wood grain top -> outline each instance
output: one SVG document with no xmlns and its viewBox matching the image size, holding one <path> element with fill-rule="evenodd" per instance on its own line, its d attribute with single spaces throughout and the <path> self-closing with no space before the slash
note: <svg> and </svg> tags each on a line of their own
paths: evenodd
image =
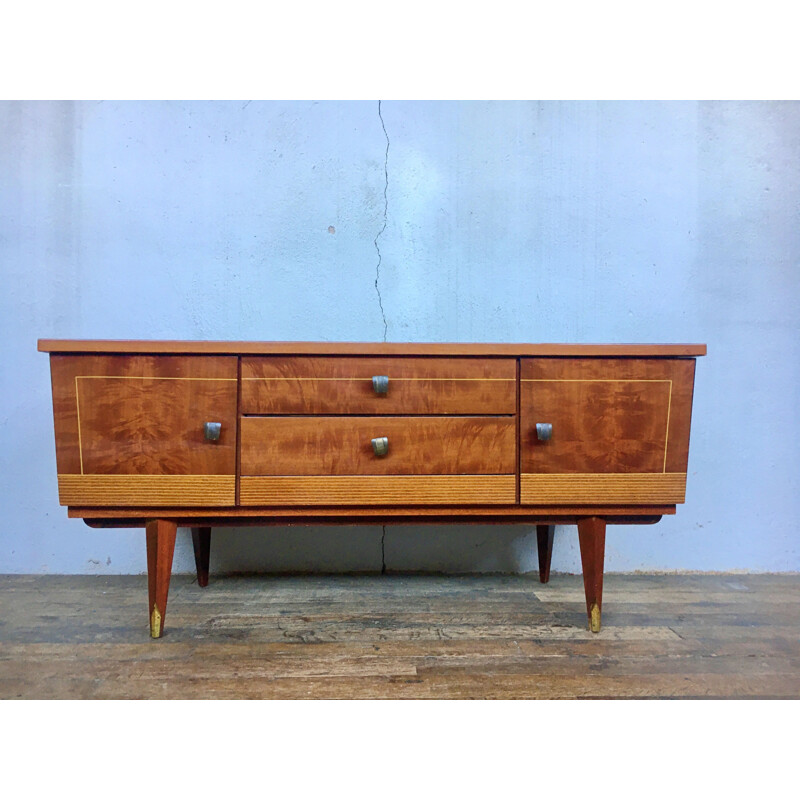
<svg viewBox="0 0 800 800">
<path fill-rule="evenodd" d="M 74 340 L 40 339 L 37 344 L 39 352 L 62 353 L 195 354 L 331 355 L 424 356 L 485 356 L 620 357 L 690 357 L 706 355 L 706 344 L 629 344 L 483 343 L 407 343 L 343 342 L 249 342 L 126 340 Z"/>
</svg>

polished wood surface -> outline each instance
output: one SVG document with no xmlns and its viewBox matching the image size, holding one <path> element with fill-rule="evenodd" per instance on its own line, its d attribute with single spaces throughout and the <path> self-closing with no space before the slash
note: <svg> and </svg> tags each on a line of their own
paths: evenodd
<svg viewBox="0 0 800 800">
<path fill-rule="evenodd" d="M 0 698 L 11 699 L 566 699 L 575 698 L 800 699 L 800 574 L 608 574 L 603 588 L 606 599 L 602 631 L 588 632 L 581 575 L 552 573 L 548 585 L 540 585 L 537 575 L 388 575 L 223 576 L 200 591 L 192 574 L 174 575 L 170 597 L 170 624 L 162 639 L 151 641 L 142 610 L 145 576 L 91 575 L 0 575 Z"/>
<path fill-rule="evenodd" d="M 412 514 L 415 506 L 433 505 L 461 506 L 493 504 L 506 505 L 514 502 L 516 491 L 515 475 L 362 475 L 349 476 L 243 476 L 240 480 L 240 505 L 275 506 L 293 505 L 302 507 L 325 506 L 361 506 L 372 505 L 380 508 L 391 505 L 400 505 L 408 508 L 407 513 Z"/>
<path fill-rule="evenodd" d="M 514 474 L 516 465 L 515 423 L 512 417 L 244 417 L 241 421 L 241 476 L 264 475 L 383 475 Z M 388 453 L 383 456 L 375 455 L 371 441 L 381 437 L 388 437 Z"/>
<path fill-rule="evenodd" d="M 264 342 L 129 340 L 91 340 L 39 339 L 38 350 L 42 352 L 63 353 L 229 354 L 234 355 L 359 355 L 515 357 L 522 356 L 586 357 L 591 356 L 655 357 L 690 357 L 707 355 L 706 344 L 618 344 L 490 343 L 416 343 L 358 342 Z"/>
<path fill-rule="evenodd" d="M 245 414 L 404 414 L 514 414 L 516 409 L 516 359 L 385 357 L 381 358 L 315 357 L 244 357 L 242 361 L 242 387 L 241 412 Z M 388 376 L 390 385 L 386 394 L 375 394 L 372 376 Z"/>
<path fill-rule="evenodd" d="M 172 521 L 160 519 L 156 520 L 148 520 L 146 524 L 146 546 L 147 556 L 150 632 L 151 638 L 160 638 L 163 634 L 176 536 L 176 524 Z"/>
<path fill-rule="evenodd" d="M 522 359 L 520 391 L 521 473 L 685 473 L 687 468 L 694 372 L 694 361 L 677 359 Z M 535 423 L 552 423 L 553 431 L 550 441 L 538 441 Z"/>
</svg>

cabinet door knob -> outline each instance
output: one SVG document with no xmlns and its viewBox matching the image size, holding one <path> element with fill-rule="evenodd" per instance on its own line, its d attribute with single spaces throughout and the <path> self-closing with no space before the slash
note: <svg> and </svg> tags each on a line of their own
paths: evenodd
<svg viewBox="0 0 800 800">
<path fill-rule="evenodd" d="M 552 433 L 552 423 L 536 423 L 536 433 L 538 441 L 547 441 L 551 439 Z"/>
<path fill-rule="evenodd" d="M 388 452 L 388 437 L 380 437 L 371 439 L 372 447 L 375 455 L 380 457 L 385 456 Z"/>
<path fill-rule="evenodd" d="M 372 379 L 373 387 L 376 394 L 385 394 L 388 392 L 389 380 L 388 376 L 373 376 Z"/>
<path fill-rule="evenodd" d="M 204 434 L 207 441 L 215 441 L 219 440 L 221 432 L 221 422 L 204 422 Z"/>
</svg>

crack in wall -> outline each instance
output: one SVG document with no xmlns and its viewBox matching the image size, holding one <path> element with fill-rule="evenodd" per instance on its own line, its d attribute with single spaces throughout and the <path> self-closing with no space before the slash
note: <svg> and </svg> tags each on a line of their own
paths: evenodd
<svg viewBox="0 0 800 800">
<path fill-rule="evenodd" d="M 378 104 L 378 114 L 387 143 L 386 148 L 384 164 L 385 181 L 384 190 L 384 202 L 383 225 L 375 237 L 374 242 L 378 257 L 376 268 L 376 273 L 375 286 L 384 327 L 383 342 L 386 342 L 387 336 L 388 326 L 379 285 L 382 256 L 378 240 L 387 227 L 388 217 L 388 158 L 390 142 L 383 118 L 381 112 L 381 102 L 379 99 Z"/>
</svg>

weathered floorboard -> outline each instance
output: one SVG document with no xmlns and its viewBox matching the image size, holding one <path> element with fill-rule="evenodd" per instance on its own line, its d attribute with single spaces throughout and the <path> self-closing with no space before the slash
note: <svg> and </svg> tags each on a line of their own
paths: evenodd
<svg viewBox="0 0 800 800">
<path fill-rule="evenodd" d="M 604 591 L 606 610 L 602 631 L 593 635 L 586 627 L 585 597 L 580 576 L 556 574 L 544 588 L 535 576 L 444 576 L 422 575 L 354 576 L 219 576 L 204 590 L 189 576 L 175 575 L 170 590 L 170 626 L 161 640 L 152 640 L 141 611 L 146 576 L 0 576 L 0 698 L 493 698 L 800 698 L 800 575 L 606 575 Z"/>
</svg>

